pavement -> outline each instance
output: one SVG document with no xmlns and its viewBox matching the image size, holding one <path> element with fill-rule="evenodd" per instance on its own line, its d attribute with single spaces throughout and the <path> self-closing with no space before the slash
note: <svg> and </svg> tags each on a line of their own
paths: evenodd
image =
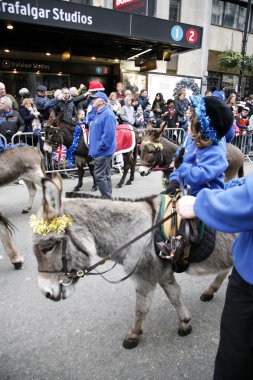
<svg viewBox="0 0 253 380">
<path fill-rule="evenodd" d="M 17 227 L 14 236 L 16 246 L 25 259 L 23 269 L 16 272 L 0 246 L 0 308 L 1 312 L 0 325 L 0 380 L 7 380 L 168 380 L 211 380 L 215 356 L 219 339 L 219 327 L 226 289 L 227 279 L 212 301 L 204 303 L 199 300 L 200 295 L 213 279 L 213 275 L 200 277 L 178 274 L 177 279 L 182 289 L 183 298 L 192 315 L 193 332 L 184 338 L 177 335 L 178 322 L 175 311 L 160 288 L 156 289 L 154 300 L 146 322 L 142 338 L 137 348 L 128 351 L 122 347 L 122 339 L 132 324 L 135 298 L 133 282 L 129 280 L 117 285 L 108 284 L 100 277 L 93 276 L 80 280 L 73 296 L 63 302 L 55 303 L 43 297 L 38 288 L 37 279 L 37 265 L 32 249 L 31 235 L 28 223 L 30 215 L 22 215 L 21 211 L 27 199 L 27 189 L 21 185 L 12 185 L 1 188 L 0 209 Z M 162 190 L 161 173 L 155 172 L 147 177 L 141 177 L 136 172 L 136 181 L 131 185 L 116 190 L 115 186 L 120 178 L 120 174 L 113 174 L 113 197 L 137 198 L 158 193 Z M 63 179 L 64 191 L 71 191 L 77 182 L 77 178 Z M 108 276 L 111 280 L 119 279 L 124 273 L 119 265 Z M 90 192 L 92 181 L 88 176 L 84 181 L 83 191 Z M 41 202 L 41 190 L 37 191 L 33 211 L 37 209 Z M 247 174 L 253 171 L 253 164 L 245 163 L 245 170 Z M 129 231 L 129 238 L 133 236 L 133 231 Z"/>
</svg>

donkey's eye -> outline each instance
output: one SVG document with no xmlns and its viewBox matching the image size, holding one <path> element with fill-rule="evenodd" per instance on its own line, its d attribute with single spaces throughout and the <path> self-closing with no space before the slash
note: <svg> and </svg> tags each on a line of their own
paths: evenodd
<svg viewBox="0 0 253 380">
<path fill-rule="evenodd" d="M 49 242 L 42 242 L 44 243 L 40 245 L 40 248 L 43 254 L 45 254 L 53 250 L 55 246 L 55 242 L 51 241 L 47 241 Z"/>
</svg>

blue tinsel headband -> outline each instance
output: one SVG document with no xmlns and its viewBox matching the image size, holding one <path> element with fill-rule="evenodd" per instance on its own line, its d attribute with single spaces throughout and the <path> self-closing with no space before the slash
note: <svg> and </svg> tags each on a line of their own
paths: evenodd
<svg viewBox="0 0 253 380">
<path fill-rule="evenodd" d="M 215 129 L 210 125 L 211 120 L 210 120 L 209 116 L 206 115 L 206 108 L 204 99 L 201 95 L 197 95 L 192 97 L 192 103 L 195 108 L 195 112 L 199 122 L 201 126 L 201 132 L 203 136 L 206 140 L 211 140 L 218 145 L 219 145 L 221 141 L 222 140 L 217 137 L 217 133 Z"/>
</svg>

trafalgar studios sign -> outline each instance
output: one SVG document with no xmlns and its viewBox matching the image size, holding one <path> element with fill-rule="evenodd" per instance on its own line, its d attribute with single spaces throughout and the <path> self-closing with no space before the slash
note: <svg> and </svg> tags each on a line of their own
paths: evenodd
<svg viewBox="0 0 253 380">
<path fill-rule="evenodd" d="M 86 6 L 70 2 L 55 0 L 19 0 L 15 1 L 11 0 L 0 0 L 0 20 L 15 21 L 40 25 L 86 31 L 101 33 L 114 34 L 117 30 L 117 34 L 126 36 L 129 32 L 129 23 L 126 14 L 121 14 L 121 21 L 119 18 L 118 12 L 114 12 L 110 10 L 98 7 L 94 7 Z"/>
<path fill-rule="evenodd" d="M 139 14 L 146 15 L 146 8 L 147 0 L 114 0 L 113 4 L 113 8 L 116 10 L 126 12 Z"/>
</svg>

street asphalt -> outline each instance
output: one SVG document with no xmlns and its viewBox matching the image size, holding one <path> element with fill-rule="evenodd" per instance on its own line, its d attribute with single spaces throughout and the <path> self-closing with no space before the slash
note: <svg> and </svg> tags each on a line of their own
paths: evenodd
<svg viewBox="0 0 253 380">
<path fill-rule="evenodd" d="M 178 322 L 175 311 L 160 288 L 156 290 L 152 307 L 146 321 L 142 338 L 137 348 L 128 351 L 122 347 L 123 337 L 132 325 L 135 297 L 133 284 L 130 279 L 118 285 L 113 285 L 96 276 L 81 279 L 77 285 L 74 295 L 67 300 L 55 303 L 45 298 L 39 291 L 37 281 L 37 265 L 32 249 L 31 235 L 28 223 L 30 215 L 22 215 L 21 211 L 28 198 L 26 188 L 22 185 L 11 185 L 1 188 L 0 209 L 17 227 L 14 236 L 15 245 L 24 257 L 25 262 L 21 270 L 15 271 L 0 245 L 0 306 L 1 310 L 0 327 L 0 380 L 136 380 L 184 380 L 211 380 L 215 356 L 219 339 L 219 324 L 224 301 L 227 279 L 212 301 L 203 304 L 199 298 L 202 292 L 213 280 L 213 276 L 195 277 L 184 274 L 178 274 L 177 279 L 181 286 L 184 300 L 192 315 L 193 332 L 184 338 L 177 335 Z M 113 174 L 113 196 L 118 197 L 137 198 L 162 192 L 161 173 L 155 172 L 144 178 L 137 173 L 135 182 L 130 186 L 125 186 L 121 189 L 114 188 L 120 177 L 118 173 Z M 71 191 L 76 183 L 78 178 L 63 179 L 64 191 Z M 106 276 L 111 279 L 119 279 L 124 273 L 119 266 Z M 33 212 L 39 207 L 41 200 L 41 189 L 36 194 Z M 87 176 L 83 190 L 87 192 L 91 189 L 91 179 Z M 253 172 L 253 164 L 246 163 L 246 174 Z M 129 238 L 133 237 L 137 231 L 129 231 Z"/>
</svg>

